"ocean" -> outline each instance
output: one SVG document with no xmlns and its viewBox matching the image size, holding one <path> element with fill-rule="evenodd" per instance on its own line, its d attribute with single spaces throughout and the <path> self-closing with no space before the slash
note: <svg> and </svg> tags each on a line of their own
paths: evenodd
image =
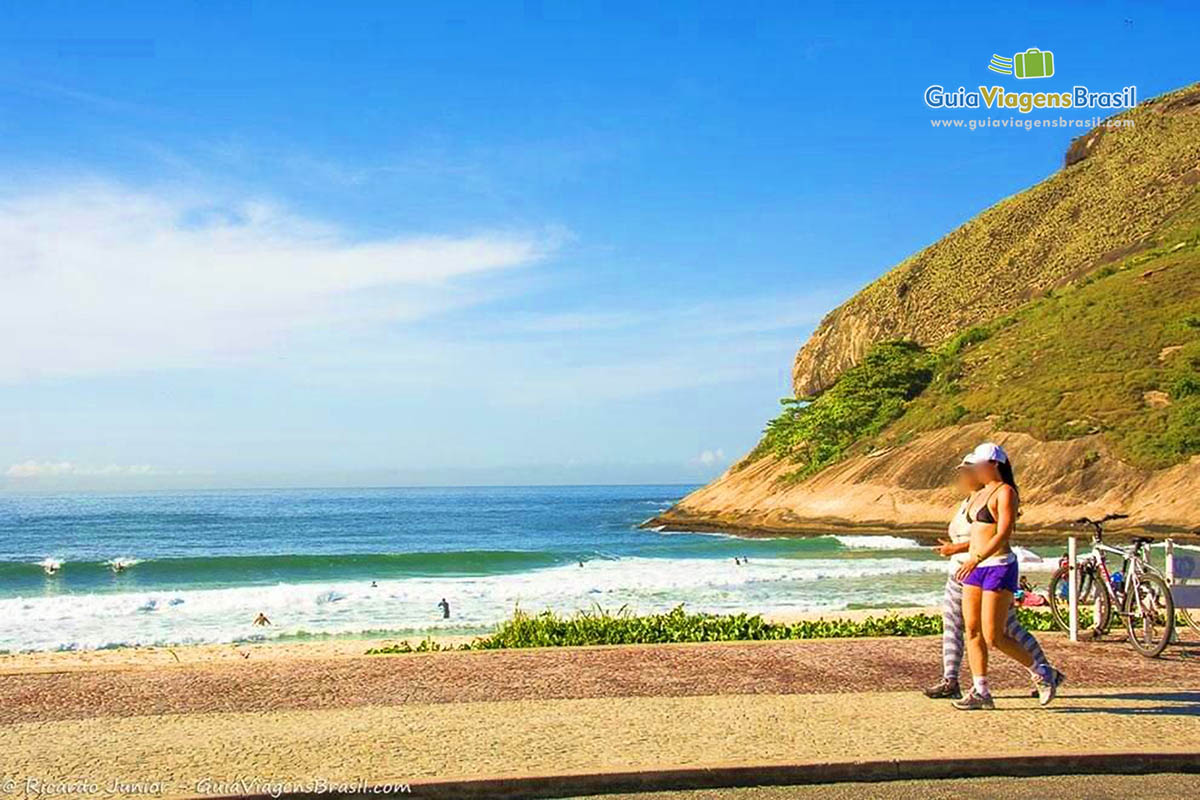
<svg viewBox="0 0 1200 800">
<path fill-rule="evenodd" d="M 694 488 L 685 486 L 594 486 L 207 491 L 181 493 L 0 495 L 0 651 L 57 650 L 344 636 L 408 636 L 484 633 L 515 610 L 571 612 L 598 607 L 612 611 L 661 612 L 680 604 L 693 611 L 768 613 L 938 604 L 946 562 L 902 537 L 861 535 L 750 539 L 714 534 L 660 532 L 637 527 Z M 260 612 L 272 621 L 270 628 L 251 625 Z M 445 597 L 452 615 L 444 620 L 438 604 Z"/>
</svg>

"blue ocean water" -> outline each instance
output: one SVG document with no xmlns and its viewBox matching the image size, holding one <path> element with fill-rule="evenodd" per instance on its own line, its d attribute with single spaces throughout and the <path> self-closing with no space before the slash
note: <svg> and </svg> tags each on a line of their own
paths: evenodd
<svg viewBox="0 0 1200 800">
<path fill-rule="evenodd" d="M 598 486 L 576 487 L 416 488 L 0 496 L 0 651 L 239 641 L 257 638 L 483 632 L 519 607 L 528 611 L 626 607 L 639 612 L 664 611 L 680 603 L 693 610 L 767 612 L 931 604 L 937 601 L 945 563 L 907 539 L 892 537 L 850 536 L 762 539 L 645 530 L 637 526 L 693 489 L 687 486 Z M 255 628 L 250 623 L 260 611 L 273 620 L 271 628 Z M 437 605 L 445 597 L 453 614 L 445 621 Z"/>
</svg>

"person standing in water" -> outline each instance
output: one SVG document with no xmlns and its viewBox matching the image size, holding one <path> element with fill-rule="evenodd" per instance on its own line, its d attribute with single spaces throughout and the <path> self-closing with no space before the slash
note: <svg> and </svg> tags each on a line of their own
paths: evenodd
<svg viewBox="0 0 1200 800">
<path fill-rule="evenodd" d="M 443 614 L 443 619 L 450 619 L 450 605 L 446 599 L 442 598 L 438 606 L 442 610 Z"/>
<path fill-rule="evenodd" d="M 943 627 L 942 649 L 943 675 L 942 680 L 922 690 L 926 696 L 935 699 L 958 699 L 962 697 L 959 679 L 964 652 L 963 587 L 956 574 L 968 557 L 971 523 L 966 519 L 971 500 L 983 486 L 970 468 L 973 463 L 974 453 L 970 453 L 962 460 L 955 470 L 955 483 L 964 498 L 949 525 L 948 540 L 940 540 L 936 552 L 950 560 L 942 607 Z M 1046 657 L 1037 640 L 1019 623 L 1015 608 L 1010 608 L 1006 623 L 1007 634 L 1029 652 L 1035 664 L 1045 664 Z"/>
<path fill-rule="evenodd" d="M 1063 676 L 1047 663 L 1037 664 L 1028 651 L 1006 631 L 1006 624 L 1019 583 L 1019 563 L 1009 544 L 1019 510 L 1019 496 L 1010 459 L 1001 446 L 988 442 L 978 446 L 968 458 L 968 467 L 982 487 L 969 498 L 965 518 L 970 525 L 967 558 L 955 574 L 963 585 L 963 612 L 969 661 L 973 678 L 973 687 L 966 697 L 953 703 L 956 709 L 967 711 L 995 709 L 987 678 L 989 650 L 996 649 L 1023 665 L 1037 684 L 1039 704 L 1044 706 L 1053 700 Z"/>
</svg>

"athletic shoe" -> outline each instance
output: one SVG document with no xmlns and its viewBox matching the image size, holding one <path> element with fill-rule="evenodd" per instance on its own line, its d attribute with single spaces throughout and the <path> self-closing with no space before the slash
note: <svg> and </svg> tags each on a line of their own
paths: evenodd
<svg viewBox="0 0 1200 800">
<path fill-rule="evenodd" d="M 960 699 L 962 695 L 961 689 L 957 680 L 944 679 L 935 684 L 922 690 L 926 697 L 933 699 Z"/>
<path fill-rule="evenodd" d="M 1038 701 L 1040 706 L 1046 706 L 1055 698 L 1058 686 L 1062 681 L 1064 676 L 1056 670 L 1051 669 L 1052 673 L 1049 680 L 1040 680 L 1037 684 Z"/>
<path fill-rule="evenodd" d="M 959 710 L 967 711 L 976 710 L 994 710 L 995 706 L 991 696 L 978 694 L 973 688 L 964 699 L 957 700 L 952 703 L 953 707 Z"/>
<path fill-rule="evenodd" d="M 1053 677 L 1053 681 L 1055 689 L 1062 685 L 1066 681 L 1066 676 L 1060 671 L 1050 666 Z M 1040 698 L 1041 692 L 1039 688 L 1041 681 L 1037 679 L 1033 679 L 1034 688 L 1031 692 L 1031 697 Z"/>
</svg>

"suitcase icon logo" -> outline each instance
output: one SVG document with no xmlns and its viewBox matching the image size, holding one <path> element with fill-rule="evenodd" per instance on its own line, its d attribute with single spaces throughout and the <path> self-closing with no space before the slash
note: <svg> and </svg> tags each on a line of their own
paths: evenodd
<svg viewBox="0 0 1200 800">
<path fill-rule="evenodd" d="M 1030 48 L 1022 53 L 1017 53 L 1011 58 L 994 54 L 988 66 L 989 70 L 1002 74 L 1012 75 L 1019 79 L 1044 78 L 1054 76 L 1054 60 L 1052 51 L 1043 51 L 1036 48 Z"/>
</svg>

